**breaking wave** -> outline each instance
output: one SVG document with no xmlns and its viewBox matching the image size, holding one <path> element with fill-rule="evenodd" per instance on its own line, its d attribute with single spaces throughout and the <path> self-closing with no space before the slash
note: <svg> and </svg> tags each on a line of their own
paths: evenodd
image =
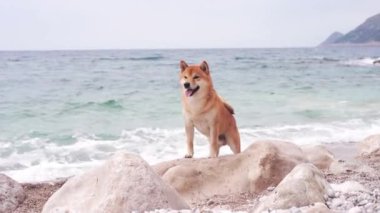
<svg viewBox="0 0 380 213">
<path fill-rule="evenodd" d="M 98 58 L 95 60 L 104 61 L 154 61 L 164 59 L 164 58 L 165 57 L 157 55 L 159 56 L 154 56 L 136 57 L 106 57 Z"/>
<path fill-rule="evenodd" d="M 183 129 L 140 128 L 132 130 L 125 130 L 118 136 L 105 138 L 98 136 L 78 133 L 71 136 L 74 141 L 66 144 L 42 137 L 37 137 L 26 139 L 19 141 L 0 141 L 0 170 L 18 181 L 25 182 L 41 181 L 70 176 L 78 174 L 85 170 L 101 163 L 111 155 L 116 152 L 122 150 L 138 154 L 151 164 L 183 157 L 185 150 L 185 133 Z M 360 119 L 355 119 L 344 122 L 318 123 L 303 125 L 295 125 L 249 128 L 241 128 L 240 131 L 243 150 L 255 141 L 260 140 L 280 140 L 291 141 L 297 144 L 341 143 L 348 142 L 359 141 L 368 136 L 380 132 L 380 120 L 365 121 Z M 206 138 L 202 135 L 196 133 L 195 138 L 195 157 L 207 157 L 208 153 L 208 143 Z M 223 147 L 220 152 L 223 155 L 232 153 L 228 147 Z"/>
<path fill-rule="evenodd" d="M 343 61 L 342 63 L 343 65 L 352 66 L 380 66 L 380 58 L 372 58 L 369 57 L 365 58 L 358 59 Z"/>
</svg>

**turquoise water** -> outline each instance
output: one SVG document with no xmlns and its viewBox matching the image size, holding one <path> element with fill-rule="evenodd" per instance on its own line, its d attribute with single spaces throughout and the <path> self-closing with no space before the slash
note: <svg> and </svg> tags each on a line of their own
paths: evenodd
<svg viewBox="0 0 380 213">
<path fill-rule="evenodd" d="M 0 172 L 4 172 L 21 181 L 40 180 L 76 174 L 87 168 L 100 163 L 115 151 L 125 149 L 139 154 L 151 163 L 183 156 L 185 152 L 183 124 L 178 79 L 178 63 L 182 58 L 190 64 L 208 60 L 216 89 L 235 109 L 237 122 L 241 132 L 243 148 L 255 140 L 263 138 L 290 140 L 300 144 L 357 141 L 370 134 L 380 132 L 380 67 L 372 64 L 373 60 L 380 57 L 380 48 L 330 48 L 324 49 L 310 48 L 306 49 L 221 49 L 199 50 L 128 50 L 80 51 L 0 52 Z M 207 140 L 198 134 L 196 140 L 196 157 L 206 157 L 208 152 Z M 230 150 L 226 149 L 221 153 L 228 154 Z"/>
</svg>

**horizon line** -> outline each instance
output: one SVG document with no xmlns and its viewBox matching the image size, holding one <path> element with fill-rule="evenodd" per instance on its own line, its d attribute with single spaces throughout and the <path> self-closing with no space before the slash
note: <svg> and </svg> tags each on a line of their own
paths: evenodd
<svg viewBox="0 0 380 213">
<path fill-rule="evenodd" d="M 52 51 L 104 51 L 125 50 L 211 50 L 216 49 L 214 50 L 223 49 L 297 49 L 312 48 L 316 48 L 319 46 L 296 46 L 294 47 L 195 47 L 173 48 L 80 48 L 54 49 L 1 49 L 0 52 L 37 52 L 41 51 L 42 52 L 47 51 L 45 52 Z"/>
</svg>

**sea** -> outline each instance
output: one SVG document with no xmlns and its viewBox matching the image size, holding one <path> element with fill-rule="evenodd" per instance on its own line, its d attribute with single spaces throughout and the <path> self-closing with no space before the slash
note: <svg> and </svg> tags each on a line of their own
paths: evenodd
<svg viewBox="0 0 380 213">
<path fill-rule="evenodd" d="M 0 171 L 20 182 L 35 182 L 76 175 L 103 162 L 117 151 L 126 151 L 138 154 L 150 164 L 185 157 L 185 135 L 180 98 L 179 71 L 179 61 L 184 60 L 189 64 L 198 64 L 205 59 L 209 64 L 214 85 L 219 95 L 234 107 L 243 150 L 257 140 L 279 140 L 290 141 L 300 145 L 357 142 L 372 134 L 380 133 L 380 66 L 372 63 L 380 57 L 380 48 L 370 47 L 354 48 L 344 47 L 330 48 L 219 49 L 143 50 L 38 51 L 0 51 Z M 195 141 L 195 158 L 207 157 L 209 151 L 207 138 L 196 132 Z M 232 154 L 227 146 L 221 149 L 221 155 Z"/>
</svg>

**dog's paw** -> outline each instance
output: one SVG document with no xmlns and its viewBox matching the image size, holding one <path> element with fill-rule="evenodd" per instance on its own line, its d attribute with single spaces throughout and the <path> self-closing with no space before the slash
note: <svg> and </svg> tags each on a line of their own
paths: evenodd
<svg viewBox="0 0 380 213">
<path fill-rule="evenodd" d="M 193 156 L 189 154 L 187 154 L 186 153 L 185 158 L 192 158 Z"/>
</svg>

